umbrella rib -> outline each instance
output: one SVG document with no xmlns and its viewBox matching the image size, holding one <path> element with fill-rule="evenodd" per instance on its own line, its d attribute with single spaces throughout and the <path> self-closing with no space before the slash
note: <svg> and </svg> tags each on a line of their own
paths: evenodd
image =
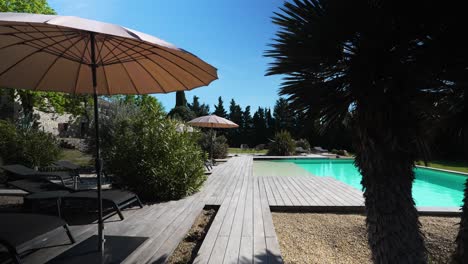
<svg viewBox="0 0 468 264">
<path fill-rule="evenodd" d="M 115 47 L 111 47 L 113 48 L 108 50 L 111 51 L 105 55 L 107 56 L 104 56 L 102 59 L 103 66 L 104 64 L 104 62 L 111 53 L 114 50 L 124 41 L 125 41 L 124 37 L 118 44 L 118 45 L 113 46 Z M 105 47 L 109 48 L 108 46 Z M 108 65 L 107 63 L 106 65 Z"/>
<path fill-rule="evenodd" d="M 50 45 L 47 43 L 41 40 L 40 42 L 41 42 L 49 48 L 53 47 L 53 48 L 55 48 L 54 46 L 57 44 L 63 49 L 67 48 L 66 47 L 60 43 L 62 43 L 62 41 L 56 41 L 54 44 Z M 39 33 L 52 40 L 52 38 L 39 30 L 34 26 L 32 24 L 28 23 L 28 25 L 29 25 Z M 59 49 L 57 49 L 59 54 L 60 54 L 61 50 Z M 27 36 L 32 37 L 30 34 L 26 34 Z M 59 31 L 61 30 L 57 27 L 57 28 Z M 74 55 L 76 54 L 71 54 Z M 72 55 L 71 57 L 73 57 Z"/>
<path fill-rule="evenodd" d="M 184 68 L 180 66 L 176 63 L 168 59 L 160 54 L 152 52 L 154 53 L 151 54 L 159 57 L 165 60 L 174 65 L 180 69 L 186 72 L 190 75 L 192 76 L 203 84 L 207 85 L 204 81 L 200 80 L 197 76 L 192 73 Z M 136 54 L 137 53 L 141 55 L 142 56 L 146 56 L 140 52 L 136 51 L 130 47 L 127 48 L 134 50 Z M 191 90 L 187 88 L 185 88 L 188 90 Z"/>
<path fill-rule="evenodd" d="M 23 41 L 19 42 L 18 42 L 1 47 L 0 46 L 0 50 L 14 46 L 19 45 L 25 45 L 36 48 L 40 48 L 41 46 L 36 45 L 29 42 L 32 42 L 36 40 L 48 39 L 52 39 L 51 38 L 47 36 L 47 37 L 32 39 L 30 39 L 28 40 L 15 35 L 11 35 Z M 75 35 L 75 31 L 74 34 L 72 35 Z"/>
<path fill-rule="evenodd" d="M 28 58 L 33 55 L 42 52 L 44 52 L 51 53 L 49 52 L 45 51 L 46 46 L 44 48 L 36 50 L 28 54 L 14 63 L 14 64 L 10 66 L 6 69 L 1 72 L 0 75 L 1 76 L 20 63 Z M 57 55 L 52 53 L 50 54 Z"/>
<path fill-rule="evenodd" d="M 76 62 L 77 60 L 76 58 L 69 56 L 64 56 L 58 51 L 51 50 L 47 50 L 49 47 L 54 45 L 63 40 L 59 40 L 59 41 L 49 38 L 50 39 L 54 41 L 52 44 L 46 47 L 37 45 L 30 43 L 23 44 L 25 45 L 46 53 L 51 54 L 55 56 L 59 55 L 65 58 Z M 26 39 L 17 36 L 16 37 L 20 39 L 24 40 Z M 16 43 L 15 45 L 17 45 Z"/>
<path fill-rule="evenodd" d="M 146 68 L 146 67 L 143 66 L 140 61 L 137 60 L 134 62 L 138 63 L 139 66 L 144 69 L 147 74 L 152 78 L 163 91 L 164 93 L 168 93 L 167 92 L 164 88 L 159 82 Z M 108 48 L 110 48 L 107 45 L 105 46 Z"/>
<path fill-rule="evenodd" d="M 127 50 L 121 49 L 120 48 L 120 53 L 113 57 L 117 57 L 123 54 L 124 54 L 127 56 L 122 59 L 119 60 L 124 61 L 129 60 L 133 61 L 142 57 L 143 56 L 144 56 L 143 54 L 133 49 L 133 53 L 128 53 L 128 51 L 129 49 L 130 51 L 133 44 L 129 44 L 129 46 L 125 46 L 126 49 L 127 47 Z M 122 39 L 124 40 L 120 42 L 118 46 L 123 45 L 121 44 L 126 43 L 127 40 L 131 40 L 129 39 Z M 137 42 L 136 46 L 140 47 L 139 45 L 142 43 L 138 42 Z M 137 54 L 140 56 L 135 56 L 135 54 Z M 113 61 L 111 60 L 110 60 L 111 62 Z"/>
<path fill-rule="evenodd" d="M 76 48 L 76 43 L 73 43 L 73 46 L 76 51 L 77 51 L 76 55 L 74 52 L 74 56 L 75 55 L 78 57 L 80 56 L 80 50 L 79 50 L 77 46 Z M 70 43 L 72 43 L 72 41 L 67 35 L 63 34 Z M 82 36 L 82 40 L 84 38 L 83 35 L 84 34 L 77 34 Z M 64 33 L 66 32 L 64 31 L 63 31 L 59 28 L 60 31 Z"/>
<path fill-rule="evenodd" d="M 54 60 L 49 66 L 45 72 L 43 74 L 37 83 L 34 87 L 34 90 L 38 90 L 37 89 L 45 77 L 46 75 L 50 70 L 56 63 L 60 58 L 64 58 L 60 56 L 56 56 Z M 71 48 L 75 46 L 74 45 L 83 39 L 82 35 L 78 40 L 73 43 L 70 44 L 73 44 L 69 46 L 64 52 L 64 53 Z M 78 37 L 80 37 L 79 35 Z"/>
<path fill-rule="evenodd" d="M 74 90 L 74 94 L 76 94 L 78 81 L 79 80 L 79 76 L 81 71 L 81 67 L 83 66 L 83 58 L 86 51 L 87 50 L 90 39 L 88 38 L 86 38 L 86 42 L 84 48 L 82 52 L 81 58 L 82 58 L 80 62 L 79 63 L 78 61 L 79 65 L 77 69 L 77 72 L 75 81 Z"/>
<path fill-rule="evenodd" d="M 110 91 L 109 83 L 107 75 L 107 73 L 106 69 L 104 65 L 102 65 L 103 73 L 104 71 L 104 76 L 106 84 L 106 88 L 109 95 L 111 94 L 111 89 Z M 105 40 L 107 39 L 106 37 L 102 43 L 101 49 L 98 54 L 98 55 L 102 62 L 103 61 L 102 54 L 101 55 L 102 48 L 106 45 L 107 49 L 108 48 L 106 44 L 105 45 Z"/>
<path fill-rule="evenodd" d="M 88 57 L 88 58 L 92 58 L 91 51 L 91 49 L 87 48 L 86 49 Z M 91 65 L 91 62 L 89 62 L 90 64 L 88 65 Z"/>
<path fill-rule="evenodd" d="M 101 54 L 104 46 L 105 41 L 107 40 L 107 36 L 105 35 L 104 34 L 103 39 L 101 42 L 102 43 L 100 47 L 97 52 L 98 56 L 101 60 L 102 62 L 102 58 Z M 99 65 L 99 62 L 96 62 L 97 65 Z"/>
<path fill-rule="evenodd" d="M 102 66 L 102 68 L 103 70 L 106 83 L 106 87 L 109 95 L 111 94 L 111 90 L 109 84 L 109 79 L 107 75 L 107 72 L 105 66 Z"/>
<path fill-rule="evenodd" d="M 151 42 L 143 42 L 151 47 L 147 48 L 144 48 L 144 51 L 149 51 L 151 52 L 150 48 L 155 48 L 163 51 L 173 55 L 189 63 L 203 71 L 212 77 L 217 78 L 217 76 L 215 76 L 210 73 L 196 64 L 174 53 L 163 48 L 156 44 L 152 44 Z M 195 57 L 197 56 L 193 55 L 191 55 Z M 212 67 L 211 65 L 208 66 Z M 207 64 L 204 62 L 203 62 L 203 63 Z M 181 51 L 184 52 L 186 51 Z M 201 62 L 201 59 L 200 60 Z"/>
<path fill-rule="evenodd" d="M 0 35 L 12 35 L 22 33 L 37 33 L 37 30 L 33 31 L 20 31 L 15 27 L 18 26 L 23 26 L 25 25 L 21 25 L 17 24 L 18 25 L 5 25 L 1 26 L 0 24 L 0 28 L 2 27 L 6 28 L 10 28 L 16 31 L 17 32 L 6 32 L 0 33 Z M 49 33 L 55 33 L 60 32 L 62 31 L 50 30 L 43 30 L 40 32 Z M 49 25 L 41 28 L 46 28 L 55 29 L 58 27 Z M 68 32 L 76 32 L 76 30 L 68 30 Z M 42 26 L 37 26 L 36 24 L 36 27 L 40 27 Z"/>
<path fill-rule="evenodd" d="M 134 90 L 138 93 L 136 94 L 140 94 L 140 93 L 137 88 L 137 87 L 132 78 L 129 72 L 128 73 L 128 69 L 126 68 L 124 63 L 120 63 L 121 67 L 125 70 L 125 72 L 130 80 L 131 84 L 132 83 Z M 115 55 L 112 50 L 111 52 L 115 57 Z"/>
<path fill-rule="evenodd" d="M 157 62 L 145 55 L 144 57 L 160 67 L 160 68 L 171 76 L 178 82 L 187 90 L 190 90 L 187 86 L 171 73 L 163 67 Z"/>
</svg>

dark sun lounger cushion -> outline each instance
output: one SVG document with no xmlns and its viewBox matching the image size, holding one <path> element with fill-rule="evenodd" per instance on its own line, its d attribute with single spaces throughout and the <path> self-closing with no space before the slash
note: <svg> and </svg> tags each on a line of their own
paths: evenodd
<svg viewBox="0 0 468 264">
<path fill-rule="evenodd" d="M 0 244 L 6 247 L 15 262 L 20 264 L 21 258 L 19 253 L 17 250 L 18 247 L 38 237 L 61 227 L 64 228 L 71 242 L 74 243 L 75 241 L 70 231 L 66 222 L 60 218 L 54 216 L 34 214 L 10 213 L 0 213 Z"/>
</svg>

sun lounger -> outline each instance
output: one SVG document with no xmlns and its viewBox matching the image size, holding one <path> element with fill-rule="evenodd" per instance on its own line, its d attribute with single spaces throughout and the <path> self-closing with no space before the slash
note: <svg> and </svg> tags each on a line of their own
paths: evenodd
<svg viewBox="0 0 468 264">
<path fill-rule="evenodd" d="M 62 190 L 66 189 L 71 191 L 71 189 L 69 189 L 65 186 L 58 185 L 46 180 L 47 179 L 42 179 L 38 178 L 40 179 L 25 179 L 7 182 L 7 186 L 13 187 L 24 191 L 30 193 L 36 193 L 50 191 Z"/>
<path fill-rule="evenodd" d="M 321 153 L 326 152 L 328 152 L 328 150 L 326 149 L 321 148 L 323 147 L 317 146 L 313 148 L 314 150 Z"/>
<path fill-rule="evenodd" d="M 74 187 L 76 187 L 77 175 L 75 174 L 71 174 L 68 172 L 40 172 L 22 165 L 16 164 L 14 165 L 5 165 L 1 167 L 4 170 L 10 174 L 9 178 L 18 179 L 25 179 L 44 178 L 59 181 L 62 185 L 66 186 L 71 184 Z"/>
<path fill-rule="evenodd" d="M 54 166 L 63 170 L 65 170 L 73 172 L 79 175 L 80 174 L 96 174 L 96 171 L 94 166 L 83 166 L 79 165 L 67 160 L 61 160 L 54 162 Z M 104 177 L 108 180 L 110 180 L 109 176 L 104 168 L 101 172 Z"/>
<path fill-rule="evenodd" d="M 45 215 L 33 214 L 9 213 L 0 213 L 0 244 L 6 248 L 11 256 L 14 262 L 18 264 L 21 263 L 21 252 L 17 252 L 21 246 L 34 239 L 42 235 L 44 235 L 61 227 L 64 228 L 72 244 L 76 242 L 75 241 L 70 231 L 66 222 L 57 217 Z"/>
<path fill-rule="evenodd" d="M 58 185 L 48 182 L 45 180 L 33 180 L 26 179 L 22 180 L 14 181 L 7 184 L 30 193 L 30 195 L 25 196 L 25 203 L 33 206 L 34 203 L 42 200 L 52 200 L 56 201 L 58 210 L 58 215 L 61 215 L 61 206 L 68 201 L 85 200 L 97 200 L 97 193 L 95 190 L 75 191 L 64 186 Z M 112 213 L 106 217 L 106 219 L 116 214 L 118 214 L 121 220 L 125 218 L 120 211 L 136 203 L 141 209 L 143 206 L 138 196 L 132 192 L 120 190 L 102 190 L 102 198 L 104 202 L 110 205 L 114 209 Z M 62 192 L 68 190 L 68 194 Z"/>
<path fill-rule="evenodd" d="M 104 220 L 109 218 L 116 214 L 118 214 L 121 220 L 124 220 L 124 217 L 121 211 L 126 208 L 134 204 L 138 205 L 142 209 L 143 205 L 137 195 L 131 192 L 122 190 L 102 190 L 102 196 L 103 202 L 109 204 L 113 208 L 113 212 L 105 216 Z M 77 200 L 97 200 L 97 191 L 84 191 L 82 192 L 76 192 L 68 194 L 62 197 L 62 204 L 68 201 Z"/>
<path fill-rule="evenodd" d="M 205 168 L 208 169 L 206 170 L 210 172 L 213 168 L 212 162 L 207 160 L 204 162 Z"/>
<path fill-rule="evenodd" d="M 60 160 L 55 162 L 54 161 L 54 165 L 60 167 L 70 170 L 74 171 L 78 170 L 82 168 L 81 166 L 72 162 L 65 160 Z"/>
</svg>

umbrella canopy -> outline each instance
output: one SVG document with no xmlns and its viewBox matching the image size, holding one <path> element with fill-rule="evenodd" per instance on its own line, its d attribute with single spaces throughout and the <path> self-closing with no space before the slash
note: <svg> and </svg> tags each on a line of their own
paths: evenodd
<svg viewBox="0 0 468 264">
<path fill-rule="evenodd" d="M 227 119 L 220 117 L 216 115 L 206 115 L 208 116 L 204 116 L 196 118 L 188 122 L 190 125 L 194 126 L 212 128 L 235 128 L 239 127 L 237 124 Z"/>
<path fill-rule="evenodd" d="M 164 93 L 181 90 L 187 90 L 207 85 L 217 78 L 216 69 L 192 54 L 171 44 L 152 36 L 120 26 L 76 17 L 14 13 L 0 13 L 0 87 L 84 94 L 91 94 L 95 92 L 91 82 L 92 76 L 92 64 L 96 64 L 96 91 L 98 95 Z M 92 45 L 95 53 L 93 58 Z"/>
<path fill-rule="evenodd" d="M 218 116 L 213 114 L 214 115 L 209 115 L 196 118 L 188 122 L 189 125 L 201 127 L 211 128 L 211 132 L 213 128 L 235 128 L 239 127 L 237 124 L 227 119 Z M 212 163 L 214 163 L 213 154 L 213 149 L 214 141 L 213 137 L 216 137 L 215 133 L 211 135 L 210 154 L 210 158 Z"/>
<path fill-rule="evenodd" d="M 99 251 L 103 252 L 104 244 L 104 226 L 102 214 L 101 176 L 102 162 L 100 158 L 99 138 L 98 95 L 164 93 L 181 90 L 187 90 L 207 85 L 218 77 L 215 68 L 188 52 L 162 40 L 140 32 L 116 25 L 76 17 L 14 13 L 0 13 L 0 88 L 10 88 L 94 95 L 94 112 L 96 135 L 96 169 L 97 179 Z"/>
</svg>

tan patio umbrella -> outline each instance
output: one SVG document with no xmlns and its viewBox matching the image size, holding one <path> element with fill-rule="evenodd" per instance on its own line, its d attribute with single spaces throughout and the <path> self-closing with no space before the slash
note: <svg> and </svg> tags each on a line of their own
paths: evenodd
<svg viewBox="0 0 468 264">
<path fill-rule="evenodd" d="M 98 183 L 98 202 L 99 218 L 98 222 L 99 250 L 103 251 L 104 242 L 101 191 L 101 164 L 99 142 L 98 95 L 164 93 L 181 90 L 187 90 L 207 85 L 217 78 L 217 70 L 194 55 L 169 43 L 149 35 L 120 26 L 76 17 L 14 13 L 0 13 L 0 87 L 7 88 L 60 92 L 76 94 L 93 94 L 96 129 L 96 168 Z"/>
<path fill-rule="evenodd" d="M 214 128 L 235 128 L 239 127 L 237 124 L 227 119 L 218 116 L 213 114 L 214 115 L 209 115 L 196 118 L 188 122 L 189 124 L 193 126 L 211 128 L 211 132 L 212 130 Z M 210 157 L 213 162 L 213 134 L 211 133 L 211 142 Z"/>
</svg>

